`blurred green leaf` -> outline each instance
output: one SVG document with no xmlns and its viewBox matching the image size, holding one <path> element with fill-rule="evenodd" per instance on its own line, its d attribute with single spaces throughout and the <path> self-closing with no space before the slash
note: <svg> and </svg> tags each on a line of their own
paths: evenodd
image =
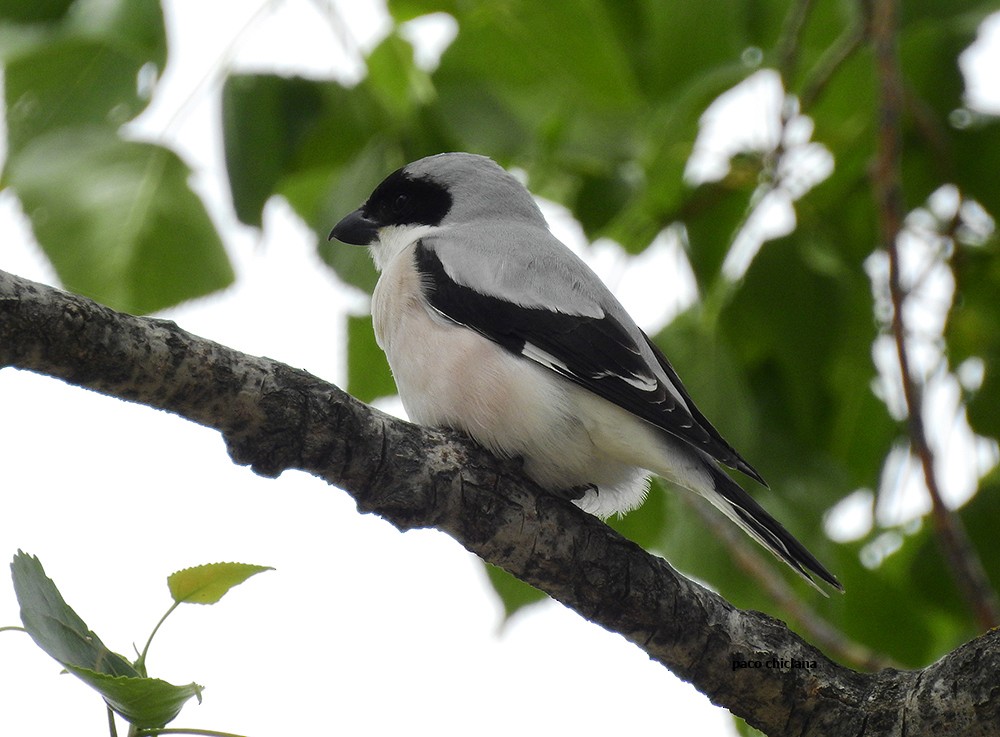
<svg viewBox="0 0 1000 737">
<path fill-rule="evenodd" d="M 605 0 L 607 8 L 618 8 L 617 17 L 621 25 L 620 44 L 629 51 L 640 78 L 644 80 L 644 89 L 651 98 L 667 99 L 684 96 L 686 88 L 699 85 L 701 80 L 714 69 L 742 65 L 741 54 L 753 41 L 749 28 L 754 24 L 754 9 L 741 0 L 716 0 L 710 13 L 705 12 L 705 4 L 697 0 L 673 0 L 669 2 L 650 0 L 628 3 L 618 3 L 613 0 Z"/>
<path fill-rule="evenodd" d="M 215 604 L 234 587 L 244 582 L 252 576 L 265 571 L 274 570 L 273 567 L 231 562 L 200 565 L 175 572 L 168 576 L 167 582 L 172 597 L 176 603 Z"/>
<path fill-rule="evenodd" d="M 328 197 L 345 169 L 349 171 L 356 166 L 356 158 L 371 150 L 385 151 L 388 135 L 379 131 L 391 118 L 366 83 L 350 89 L 336 83 L 273 75 L 233 75 L 227 79 L 223 91 L 223 123 L 227 172 L 235 208 L 242 222 L 260 227 L 263 205 L 272 194 L 284 194 L 306 223 L 317 229 L 319 211 L 329 208 Z M 355 209 L 370 191 L 351 193 L 350 209 Z M 388 163 L 384 152 L 380 158 L 381 169 L 372 186 L 390 172 L 384 168 Z M 325 239 L 333 222 L 322 224 L 326 232 L 316 231 Z M 406 163 L 399 154 L 391 169 Z"/>
<path fill-rule="evenodd" d="M 455 0 L 388 0 L 387 8 L 396 22 L 401 23 L 411 20 L 415 18 L 437 12 L 446 12 L 454 15 L 458 4 Z"/>
<path fill-rule="evenodd" d="M 347 389 L 349 393 L 364 402 L 370 402 L 380 397 L 396 395 L 396 386 L 384 354 L 375 341 L 371 318 L 367 316 L 348 316 L 347 334 L 348 364 L 348 374 Z"/>
<path fill-rule="evenodd" d="M 222 93 L 222 114 L 226 163 L 232 197 L 237 216 L 244 223 L 261 227 L 263 207 L 296 154 L 299 145 L 315 124 L 323 109 L 322 84 L 300 78 L 288 78 L 271 75 L 234 75 L 227 78 Z"/>
<path fill-rule="evenodd" d="M 126 56 L 98 41 L 74 38 L 23 55 L 5 65 L 5 96 L 10 150 L 15 154 L 21 151 L 34 139 L 51 130 L 78 124 L 101 124 L 113 129 L 135 116 L 148 102 L 137 93 L 136 77 L 138 70 Z"/>
<path fill-rule="evenodd" d="M 587 0 L 572 4 L 532 2 L 528 0 L 513 0 L 505 3 L 479 3 L 461 7 L 457 16 L 461 29 L 459 35 L 443 54 L 435 79 L 451 76 L 487 83 L 517 105 L 533 105 L 541 102 L 540 96 L 557 87 L 562 89 L 562 97 L 548 99 L 549 106 L 561 99 L 573 100 L 574 108 L 608 109 L 633 105 L 638 91 L 624 48 L 612 31 L 611 21 L 602 2 Z"/>
<path fill-rule="evenodd" d="M 35 0 L 29 3 L 22 0 L 0 0 L 0 21 L 22 24 L 56 21 L 61 18 L 73 4 L 75 0 Z"/>
<path fill-rule="evenodd" d="M 384 39 L 368 56 L 366 61 L 368 73 L 366 85 L 384 109 L 390 113 L 395 120 L 402 120 L 413 113 L 418 105 L 432 96 L 432 85 L 424 72 L 415 66 L 412 45 L 394 32 Z"/>
<path fill-rule="evenodd" d="M 765 734 L 747 724 L 743 719 L 733 716 L 733 722 L 737 732 L 742 737 L 767 737 Z"/>
<path fill-rule="evenodd" d="M 683 217 L 687 233 L 689 259 L 700 289 L 704 293 L 710 293 L 721 276 L 721 268 L 737 234 L 744 223 L 750 208 L 751 196 L 756 188 L 757 175 L 747 178 L 747 173 L 739 167 L 721 181 L 707 183 L 700 186 L 689 196 L 684 206 Z"/>
<path fill-rule="evenodd" d="M 217 233 L 201 202 L 188 186 L 189 170 L 173 152 L 156 145 L 124 141 L 101 127 L 62 128 L 35 140 L 9 162 L 8 177 L 32 224 L 36 238 L 52 262 L 64 286 L 120 310 L 145 314 L 222 288 L 232 283 L 234 274 Z"/>
<path fill-rule="evenodd" d="M 509 621 L 512 616 L 520 610 L 531 605 L 548 599 L 546 594 L 518 579 L 504 570 L 488 563 L 484 563 L 489 582 L 499 597 L 504 607 L 504 622 Z"/>
<path fill-rule="evenodd" d="M 1000 117 L 974 116 L 968 125 L 960 129 L 952 130 L 952 152 L 954 156 L 954 182 L 964 194 L 978 201 L 995 220 L 1000 217 L 1000 187 L 996 187 L 996 172 L 1000 171 Z"/>
<path fill-rule="evenodd" d="M 957 285 L 957 300 L 950 316 L 947 334 L 953 360 L 958 363 L 972 357 L 981 359 L 984 363 L 984 379 L 982 384 L 967 396 L 967 412 L 971 425 L 977 432 L 996 438 L 1000 437 L 1000 414 L 995 410 L 1000 404 L 1000 332 L 996 329 L 1000 322 L 1000 302 L 996 297 L 1000 292 L 1000 261 L 995 243 L 984 247 L 964 247 L 957 252 L 954 261 Z"/>
<path fill-rule="evenodd" d="M 154 84 L 166 62 L 166 41 L 161 10 L 157 0 L 113 0 L 109 2 L 78 0 L 57 24 L 45 28 L 4 26 L 0 35 L 0 49 L 5 55 L 4 76 L 8 146 L 12 155 L 20 152 L 33 139 L 65 126 L 101 125 L 113 130 L 134 117 L 148 105 Z M 31 40 L 29 44 L 5 41 L 7 34 Z M 58 8 L 51 5 L 44 15 L 51 16 Z"/>
<path fill-rule="evenodd" d="M 879 450 L 865 456 L 871 460 L 880 459 L 887 449 L 892 429 L 881 406 L 866 400 L 875 371 L 869 350 L 876 333 L 871 311 L 870 287 L 866 277 L 837 254 L 834 238 L 800 230 L 788 237 L 766 243 L 748 271 L 741 286 L 720 317 L 719 325 L 739 364 L 746 367 L 751 386 L 763 412 L 762 423 L 765 428 L 780 428 L 784 443 L 796 448 L 797 453 L 815 453 L 843 447 L 844 439 L 833 435 L 834 430 L 851 435 L 863 427 L 862 442 L 875 444 Z M 861 474 L 873 484 L 880 463 Z"/>
</svg>

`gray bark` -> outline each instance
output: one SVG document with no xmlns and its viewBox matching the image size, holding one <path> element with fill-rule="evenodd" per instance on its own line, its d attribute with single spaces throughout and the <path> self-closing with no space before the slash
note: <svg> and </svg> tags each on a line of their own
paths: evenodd
<svg viewBox="0 0 1000 737">
<path fill-rule="evenodd" d="M 589 620 L 620 634 L 723 707 L 769 735 L 861 735 L 1000 735 L 1000 631 L 990 631 L 920 671 L 883 670 L 873 674 L 859 673 L 833 662 L 777 620 L 759 612 L 739 610 L 715 594 L 677 574 L 663 559 L 653 556 L 566 501 L 542 492 L 523 476 L 516 462 L 498 460 L 460 434 L 419 427 L 390 417 L 351 398 L 336 386 L 270 359 L 250 356 L 189 334 L 170 322 L 121 314 L 90 300 L 0 272 L 0 366 L 37 372 L 108 395 L 176 413 L 222 433 L 233 461 L 271 478 L 288 469 L 302 469 L 350 493 L 362 512 L 378 514 L 400 529 L 431 527 L 444 531 L 474 553 L 540 589 Z M 772 661 L 804 662 L 812 666 L 735 670 L 733 661 Z"/>
</svg>

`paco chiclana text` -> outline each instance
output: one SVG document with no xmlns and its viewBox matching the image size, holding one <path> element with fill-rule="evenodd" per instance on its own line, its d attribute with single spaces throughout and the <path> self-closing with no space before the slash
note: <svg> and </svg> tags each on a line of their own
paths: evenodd
<svg viewBox="0 0 1000 737">
<path fill-rule="evenodd" d="M 732 661 L 732 667 L 733 671 L 744 669 L 759 669 L 763 668 L 772 669 L 794 669 L 799 668 L 812 669 L 817 667 L 817 660 L 803 660 L 792 658 L 788 659 L 773 657 L 768 660 L 757 660 L 751 659 L 745 660 L 734 658 Z"/>
</svg>

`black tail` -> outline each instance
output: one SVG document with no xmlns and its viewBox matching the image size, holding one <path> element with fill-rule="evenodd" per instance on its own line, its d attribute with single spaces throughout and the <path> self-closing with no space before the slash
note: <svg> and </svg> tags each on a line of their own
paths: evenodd
<svg viewBox="0 0 1000 737">
<path fill-rule="evenodd" d="M 710 500 L 746 532 L 820 591 L 825 594 L 812 578 L 814 574 L 840 592 L 845 590 L 834 575 L 827 570 L 811 553 L 741 487 L 721 469 L 709 463 L 714 486 L 719 498 Z"/>
</svg>

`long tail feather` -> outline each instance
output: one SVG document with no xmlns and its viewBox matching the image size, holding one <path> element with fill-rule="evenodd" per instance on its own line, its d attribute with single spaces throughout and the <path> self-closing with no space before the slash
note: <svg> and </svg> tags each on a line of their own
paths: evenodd
<svg viewBox="0 0 1000 737">
<path fill-rule="evenodd" d="M 710 463 L 710 472 L 716 494 L 708 497 L 710 501 L 760 544 L 788 565 L 818 590 L 825 594 L 813 578 L 813 574 L 839 591 L 845 590 L 837 578 L 814 557 L 811 553 L 740 486 L 714 463 Z"/>
</svg>

